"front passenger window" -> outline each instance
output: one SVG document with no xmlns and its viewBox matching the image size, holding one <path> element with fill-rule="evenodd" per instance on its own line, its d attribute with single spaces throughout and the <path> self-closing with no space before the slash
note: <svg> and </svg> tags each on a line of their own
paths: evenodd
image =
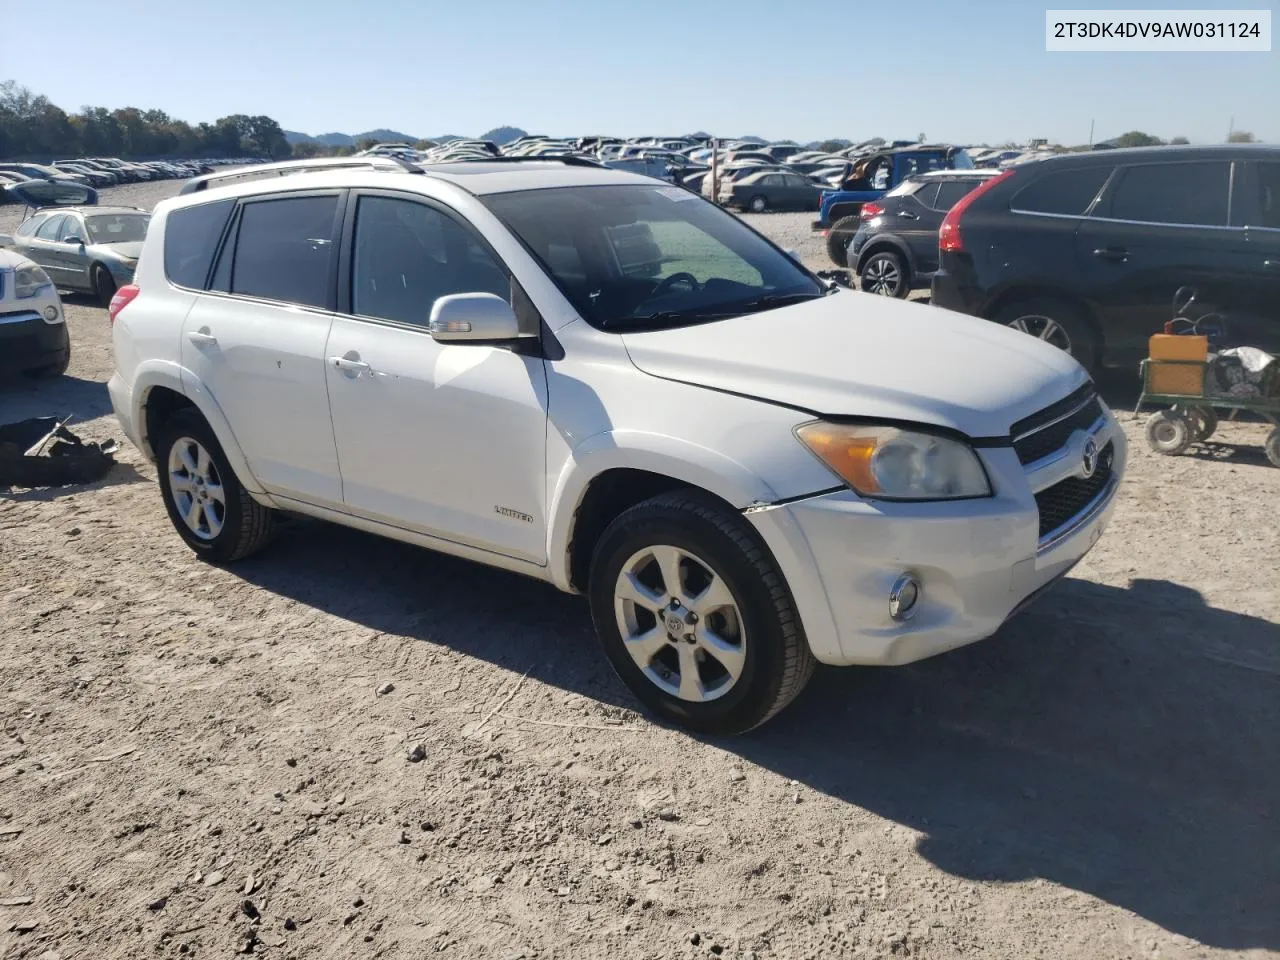
<svg viewBox="0 0 1280 960">
<path fill-rule="evenodd" d="M 360 197 L 357 209 L 353 245 L 351 290 L 352 314 L 426 327 L 436 299 L 451 294 L 489 292 L 510 301 L 510 282 L 506 271 L 478 239 L 450 216 L 425 204 L 392 197 Z"/>
</svg>

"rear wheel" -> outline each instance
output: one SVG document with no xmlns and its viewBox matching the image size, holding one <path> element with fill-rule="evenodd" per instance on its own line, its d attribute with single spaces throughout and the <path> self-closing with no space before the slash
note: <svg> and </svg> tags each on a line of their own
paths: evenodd
<svg viewBox="0 0 1280 960">
<path fill-rule="evenodd" d="M 708 496 L 677 491 L 644 502 L 619 515 L 603 533 L 593 555 L 588 592 L 594 624 L 611 665 L 636 696 L 654 713 L 699 732 L 723 735 L 741 734 L 765 722 L 789 703 L 805 685 L 815 665 L 783 576 L 752 528 L 741 517 Z"/>
<path fill-rule="evenodd" d="M 1189 420 L 1177 410 L 1157 411 L 1148 419 L 1145 430 L 1147 440 L 1151 449 L 1158 453 L 1171 456 L 1183 453 L 1189 446 L 1192 441 L 1191 425 Z"/>
<path fill-rule="evenodd" d="M 1048 298 L 1031 298 L 1010 304 L 999 311 L 994 318 L 996 322 L 1049 343 L 1070 354 L 1091 373 L 1097 371 L 1099 355 L 1099 344 L 1091 324 L 1081 309 L 1067 302 Z"/>
<path fill-rule="evenodd" d="M 237 479 L 212 429 L 194 409 L 183 409 L 174 414 L 160 429 L 155 447 L 160 486 L 166 509 L 175 528 L 190 548 L 199 555 L 212 561 L 222 563 L 238 560 L 260 550 L 268 542 L 274 526 L 274 512 L 253 500 Z"/>
<path fill-rule="evenodd" d="M 842 268 L 847 268 L 847 251 L 860 222 L 860 218 L 856 216 L 847 216 L 837 220 L 832 224 L 827 237 L 827 252 L 833 263 Z"/>
<path fill-rule="evenodd" d="M 103 305 L 109 305 L 117 289 L 115 281 L 108 270 L 102 264 L 94 264 L 91 275 L 93 288 L 96 299 Z"/>
<path fill-rule="evenodd" d="M 910 290 L 906 266 L 901 256 L 897 252 L 887 250 L 874 253 L 864 264 L 859 280 L 861 289 L 866 292 L 893 298 L 905 298 Z"/>
</svg>

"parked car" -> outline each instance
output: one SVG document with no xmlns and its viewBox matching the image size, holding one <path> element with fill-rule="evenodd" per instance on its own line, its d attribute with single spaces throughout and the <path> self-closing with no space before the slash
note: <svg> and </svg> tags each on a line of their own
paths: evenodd
<svg viewBox="0 0 1280 960">
<path fill-rule="evenodd" d="M 938 263 L 938 232 L 946 212 L 966 194 L 997 173 L 993 170 L 950 171 L 944 170 L 909 177 L 878 200 L 864 203 L 859 214 L 860 224 L 849 247 L 847 265 L 859 278 L 863 291 L 904 299 L 911 290 L 928 286 Z"/>
<path fill-rule="evenodd" d="M 819 218 L 810 224 L 812 229 L 823 232 L 827 239 L 828 255 L 837 266 L 845 268 L 847 261 L 847 248 L 858 228 L 860 211 L 864 203 L 877 200 L 907 177 L 937 169 L 973 169 L 973 162 L 962 148 L 944 145 L 917 145 L 880 151 L 856 160 L 851 170 L 843 179 L 838 188 L 824 193 L 820 203 Z"/>
<path fill-rule="evenodd" d="M 19 374 L 46 377 L 62 376 L 69 364 L 70 346 L 62 305 L 53 283 L 40 266 L 16 251 L 0 249 L 0 376 Z"/>
<path fill-rule="evenodd" d="M 146 211 L 128 207 L 91 206 L 42 210 L 23 222 L 12 237 L 0 236 L 0 246 L 11 247 L 42 266 L 59 288 L 92 293 L 104 304 L 108 304 L 118 287 L 131 283 L 150 217 Z"/>
<path fill-rule="evenodd" d="M 724 181 L 720 187 L 719 202 L 723 205 L 746 211 L 760 213 L 769 210 L 817 210 L 822 189 L 810 179 L 797 173 L 786 171 L 766 170 L 759 172 L 751 172 L 737 178 Z"/>
<path fill-rule="evenodd" d="M 931 283 L 934 303 L 1022 330 L 1067 350 L 1085 367 L 1129 366 L 1145 355 L 1149 336 L 1169 320 L 1174 292 L 1183 285 L 1197 288 L 1199 301 L 1224 316 L 1221 346 L 1249 345 L 1280 353 L 1280 147 L 1261 145 L 1117 149 L 1060 156 L 1006 169 L 952 207 L 940 229 L 940 266 Z"/>
<path fill-rule="evenodd" d="M 114 185 L 120 181 L 116 175 L 67 161 L 59 161 L 50 166 L 67 174 L 77 174 L 83 177 L 94 187 L 102 187 Z"/>
<path fill-rule="evenodd" d="M 736 734 L 765 722 L 800 692 L 817 662 L 900 665 L 984 638 L 1091 549 L 1108 519 L 1125 464 L 1125 435 L 1070 356 L 1018 333 L 930 308 L 860 295 L 824 282 L 731 214 L 665 183 L 606 169 L 551 162 L 425 169 L 267 166 L 262 177 L 220 186 L 218 175 L 191 182 L 156 208 L 134 283 L 119 289 L 109 309 L 117 366 L 107 388 L 123 432 L 158 465 L 160 496 L 179 536 L 201 557 L 228 564 L 265 546 L 278 509 L 301 512 L 529 575 L 586 596 L 611 665 L 650 710 L 697 730 Z"/>
<path fill-rule="evenodd" d="M 21 173 L 28 178 L 70 182 L 85 184 L 89 183 L 88 178 L 81 174 L 59 170 L 55 167 L 32 163 L 20 162 L 0 162 L 0 173 L 7 172 Z"/>
</svg>

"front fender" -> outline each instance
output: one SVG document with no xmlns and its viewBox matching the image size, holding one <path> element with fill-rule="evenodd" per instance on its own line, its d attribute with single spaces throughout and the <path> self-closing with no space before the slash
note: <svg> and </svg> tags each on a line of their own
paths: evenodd
<svg viewBox="0 0 1280 960">
<path fill-rule="evenodd" d="M 233 470 L 243 486 L 252 494 L 265 495 L 264 490 L 254 476 L 225 415 L 205 385 L 194 373 L 177 363 L 160 360 L 149 360 L 140 365 L 135 374 L 132 395 L 134 408 L 132 414 L 141 449 L 145 456 L 154 461 L 156 456 L 147 432 L 146 406 L 149 395 L 157 387 L 166 388 L 186 397 L 200 412 L 214 432 Z"/>
<path fill-rule="evenodd" d="M 742 464 L 718 452 L 691 442 L 661 434 L 619 430 L 596 434 L 574 447 L 560 471 L 551 494 L 548 531 L 548 563 L 553 582 L 562 590 L 572 590 L 569 548 L 576 514 L 592 481 L 609 470 L 622 468 L 640 470 L 665 476 L 716 495 L 739 510 L 757 502 L 770 502 L 779 498 L 770 486 Z"/>
</svg>

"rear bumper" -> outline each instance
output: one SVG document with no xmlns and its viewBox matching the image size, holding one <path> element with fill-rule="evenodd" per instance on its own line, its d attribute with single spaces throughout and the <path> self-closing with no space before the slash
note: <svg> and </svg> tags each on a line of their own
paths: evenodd
<svg viewBox="0 0 1280 960">
<path fill-rule="evenodd" d="M 107 384 L 108 393 L 117 421 L 126 437 L 137 449 L 143 450 L 141 439 L 136 429 L 133 412 L 132 394 L 129 386 L 117 372 L 112 375 Z"/>
<path fill-rule="evenodd" d="M 933 274 L 930 284 L 931 304 L 946 309 L 975 316 L 979 314 L 980 299 L 976 290 L 969 287 L 952 273 L 941 268 Z"/>
<path fill-rule="evenodd" d="M 69 348 L 69 337 L 65 322 L 48 323 L 34 310 L 12 313 L 0 313 L 0 375 L 10 375 L 60 364 L 66 358 Z"/>
</svg>

